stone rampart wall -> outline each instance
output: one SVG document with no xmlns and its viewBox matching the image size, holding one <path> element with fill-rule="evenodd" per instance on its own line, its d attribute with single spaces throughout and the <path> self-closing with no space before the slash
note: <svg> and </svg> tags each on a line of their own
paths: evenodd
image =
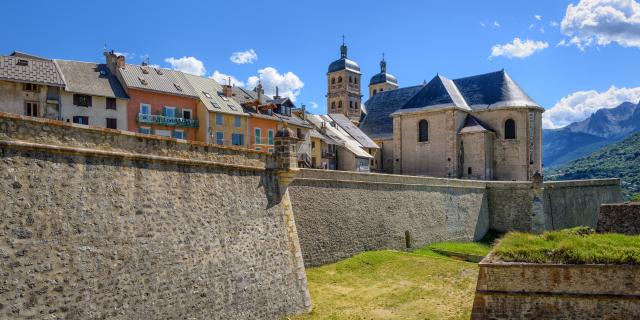
<svg viewBox="0 0 640 320">
<path fill-rule="evenodd" d="M 631 203 L 603 204 L 600 208 L 597 226 L 597 232 L 619 233 L 633 235 L 640 235 L 640 202 L 633 202 Z"/>
<path fill-rule="evenodd" d="M 123 134 L 107 129 L 89 129 L 53 121 L 0 115 L 0 251 L 0 319 L 273 319 L 309 310 L 310 303 L 296 230 L 287 194 L 281 195 L 276 174 L 267 169 L 270 158 L 266 154 L 230 148 L 222 148 L 136 134 Z"/>
</svg>

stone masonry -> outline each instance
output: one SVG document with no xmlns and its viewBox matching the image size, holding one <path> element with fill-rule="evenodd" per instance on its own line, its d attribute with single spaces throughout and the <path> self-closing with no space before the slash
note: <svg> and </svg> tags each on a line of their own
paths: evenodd
<svg viewBox="0 0 640 320">
<path fill-rule="evenodd" d="M 640 235 L 640 202 L 632 202 L 630 203 L 606 204 L 601 205 L 599 213 L 596 232 L 620 233 L 632 235 Z"/>
</svg>

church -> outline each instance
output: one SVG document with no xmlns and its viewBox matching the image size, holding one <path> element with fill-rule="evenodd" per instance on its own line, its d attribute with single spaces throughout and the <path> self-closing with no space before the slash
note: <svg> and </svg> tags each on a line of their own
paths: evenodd
<svg viewBox="0 0 640 320">
<path fill-rule="evenodd" d="M 380 72 L 371 77 L 369 84 L 369 99 L 362 105 L 360 90 L 361 71 L 358 64 L 347 57 L 347 46 L 343 43 L 341 47 L 341 58 L 331 63 L 327 74 L 328 86 L 327 102 L 329 113 L 342 113 L 352 121 L 380 147 L 374 158 L 372 168 L 379 172 L 412 175 L 483 180 L 531 181 L 534 175 L 542 172 L 541 153 L 542 115 L 544 109 L 530 97 L 504 70 L 452 80 L 439 74 L 428 82 L 414 86 L 400 87 L 397 78 L 387 72 L 387 63 L 383 57 L 380 63 Z"/>
</svg>

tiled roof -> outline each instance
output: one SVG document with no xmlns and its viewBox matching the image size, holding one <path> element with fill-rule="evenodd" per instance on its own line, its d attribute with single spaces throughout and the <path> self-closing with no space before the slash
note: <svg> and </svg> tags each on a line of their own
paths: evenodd
<svg viewBox="0 0 640 320">
<path fill-rule="evenodd" d="M 417 86 L 407 87 L 378 93 L 365 102 L 367 113 L 360 125 L 360 129 L 372 139 L 392 139 L 393 123 L 390 114 L 399 109 L 424 86 L 420 85 Z"/>
<path fill-rule="evenodd" d="M 189 74 L 184 74 L 184 76 L 188 82 L 197 94 L 201 101 L 209 111 L 231 114 L 244 115 L 246 116 L 241 105 L 234 99 L 223 97 L 223 89 L 221 85 L 217 83 L 214 79 L 197 76 Z"/>
<path fill-rule="evenodd" d="M 373 158 L 371 155 L 362 149 L 362 145 L 355 140 L 354 138 L 332 126 L 331 123 L 336 123 L 329 116 L 325 115 L 309 115 L 308 119 L 312 123 L 318 128 L 325 128 L 324 134 L 329 137 L 333 140 L 339 145 L 347 149 L 357 157 L 370 159 Z"/>
<path fill-rule="evenodd" d="M 93 63 L 62 60 L 54 60 L 63 76 L 66 84 L 65 91 L 97 96 L 110 97 L 115 98 L 128 99 L 127 95 L 116 76 L 110 73 L 106 65 Z"/>
<path fill-rule="evenodd" d="M 350 121 L 347 117 L 342 114 L 329 114 L 328 116 L 339 126 L 345 131 L 354 139 L 365 148 L 379 148 L 379 146 L 373 141 L 363 132 Z"/>
<path fill-rule="evenodd" d="M 12 56 L 22 58 L 28 58 L 38 60 L 48 61 L 51 60 L 46 58 L 34 55 L 24 52 L 18 51 L 15 51 L 9 55 Z"/>
<path fill-rule="evenodd" d="M 124 68 L 117 68 L 124 80 L 126 87 L 137 89 L 157 92 L 174 95 L 198 98 L 198 95 L 192 87 L 190 86 L 182 72 L 160 68 L 154 68 L 150 66 L 146 66 L 126 64 Z"/>
<path fill-rule="evenodd" d="M 273 115 L 279 118 L 283 121 L 288 123 L 294 125 L 307 128 L 312 128 L 312 125 L 309 124 L 305 121 L 301 119 L 296 116 L 288 116 L 275 113 Z"/>
<path fill-rule="evenodd" d="M 3 80 L 54 86 L 60 87 L 64 87 L 65 84 L 62 77 L 53 61 L 40 58 L 36 59 L 23 56 L 0 56 L 0 80 Z"/>
<path fill-rule="evenodd" d="M 330 144 L 338 144 L 334 140 L 318 131 L 317 129 L 313 128 L 314 129 L 310 130 L 310 137 L 320 139 L 324 141 L 325 143 Z"/>
<path fill-rule="evenodd" d="M 232 88 L 233 98 L 241 104 L 243 104 L 255 101 L 258 97 L 257 92 L 247 89 L 240 87 L 234 86 Z M 270 98 L 262 93 L 260 96 L 260 104 L 265 104 Z"/>
<path fill-rule="evenodd" d="M 469 114 L 468 114 L 465 120 L 465 122 L 459 133 L 461 134 L 468 133 L 496 132 L 492 129 L 487 125 L 483 123 L 478 119 Z"/>
</svg>

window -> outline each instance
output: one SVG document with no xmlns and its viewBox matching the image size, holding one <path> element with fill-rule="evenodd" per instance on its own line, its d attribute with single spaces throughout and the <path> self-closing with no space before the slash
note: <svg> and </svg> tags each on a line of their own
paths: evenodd
<svg viewBox="0 0 640 320">
<path fill-rule="evenodd" d="M 357 76 L 355 77 L 354 78 L 354 84 L 358 84 L 358 80 Z"/>
<path fill-rule="evenodd" d="M 73 123 L 79 124 L 88 125 L 88 116 L 73 116 Z"/>
<path fill-rule="evenodd" d="M 39 88 L 37 84 L 36 84 L 27 83 L 23 84 L 23 91 L 38 91 Z"/>
<path fill-rule="evenodd" d="M 244 145 L 244 138 L 243 134 L 232 133 L 232 144 L 235 145 L 240 146 Z"/>
<path fill-rule="evenodd" d="M 106 118 L 106 128 L 113 129 L 117 129 L 117 119 L 113 118 Z"/>
<path fill-rule="evenodd" d="M 355 109 L 359 109 L 357 108 L 359 107 L 358 102 L 355 102 Z"/>
<path fill-rule="evenodd" d="M 220 109 L 220 106 L 215 102 L 211 102 L 212 106 L 217 109 Z"/>
<path fill-rule="evenodd" d="M 336 77 L 332 77 L 331 80 L 331 84 L 335 84 L 336 83 L 335 78 Z"/>
<path fill-rule="evenodd" d="M 154 68 L 157 74 L 159 75 L 163 75 L 163 74 L 162 70 L 158 68 Z"/>
<path fill-rule="evenodd" d="M 140 127 L 139 129 L 139 133 L 146 134 L 151 134 L 151 128 L 147 127 Z"/>
<path fill-rule="evenodd" d="M 173 137 L 177 139 L 185 139 L 185 134 L 183 130 L 175 130 L 173 133 Z"/>
<path fill-rule="evenodd" d="M 87 95 L 75 94 L 73 96 L 73 104 L 77 106 L 88 107 L 92 106 L 92 97 Z"/>
<path fill-rule="evenodd" d="M 353 101 L 349 101 L 349 108 L 353 108 Z"/>
<path fill-rule="evenodd" d="M 106 100 L 106 109 L 115 110 L 116 110 L 116 99 L 114 98 L 107 97 Z"/>
<path fill-rule="evenodd" d="M 192 110 L 190 109 L 183 109 L 182 112 L 182 117 L 185 119 L 192 119 Z"/>
<path fill-rule="evenodd" d="M 349 83 L 352 83 L 353 81 L 352 76 L 349 76 Z"/>
<path fill-rule="evenodd" d="M 273 145 L 274 143 L 274 133 L 272 129 L 269 129 L 268 132 L 268 143 L 269 145 Z"/>
<path fill-rule="evenodd" d="M 268 151 L 269 153 L 273 153 L 274 149 L 273 148 L 269 148 Z"/>
<path fill-rule="evenodd" d="M 228 107 L 232 110 L 237 111 L 237 109 L 234 105 L 230 104 L 228 104 Z"/>
<path fill-rule="evenodd" d="M 297 133 L 297 137 L 301 139 L 303 138 L 302 130 L 299 128 L 297 128 L 296 133 Z"/>
<path fill-rule="evenodd" d="M 175 86 L 176 90 L 180 91 L 184 91 L 183 90 L 180 85 L 179 85 L 175 83 L 174 84 L 174 88 Z"/>
<path fill-rule="evenodd" d="M 338 83 L 342 83 L 342 78 L 340 75 L 338 78 Z"/>
<path fill-rule="evenodd" d="M 259 128 L 255 128 L 254 135 L 254 144 L 259 144 L 261 143 L 260 139 L 261 133 L 261 129 Z"/>
<path fill-rule="evenodd" d="M 382 87 L 379 91 L 379 92 L 383 92 L 383 88 Z"/>
<path fill-rule="evenodd" d="M 516 139 L 516 125 L 514 120 L 513 119 L 509 119 L 505 121 L 504 129 L 505 131 L 504 135 L 505 134 L 504 138 L 507 139 Z"/>
<path fill-rule="evenodd" d="M 418 127 L 419 127 L 418 141 L 421 142 L 427 142 L 428 140 L 428 121 L 426 120 L 420 120 L 419 123 Z"/>
<path fill-rule="evenodd" d="M 468 167 L 468 175 L 471 175 L 472 173 L 472 167 Z"/>
<path fill-rule="evenodd" d="M 223 125 L 224 123 L 224 116 L 222 114 L 216 113 L 216 125 Z"/>
<path fill-rule="evenodd" d="M 164 116 L 166 117 L 175 118 L 176 116 L 176 108 L 174 107 L 165 106 L 163 112 Z"/>
<path fill-rule="evenodd" d="M 341 109 L 342 107 L 342 101 L 339 101 L 338 104 L 338 108 Z"/>
<path fill-rule="evenodd" d="M 142 85 L 147 85 L 148 83 L 146 80 L 141 77 L 138 77 L 138 79 Z"/>
<path fill-rule="evenodd" d="M 332 101 L 331 104 L 331 109 L 335 109 L 335 101 Z"/>
<path fill-rule="evenodd" d="M 219 97 L 223 99 L 224 101 L 228 101 L 228 99 L 222 92 L 218 92 Z"/>
<path fill-rule="evenodd" d="M 140 106 L 140 114 L 150 114 L 150 110 L 151 106 L 148 104 L 141 103 Z"/>
<path fill-rule="evenodd" d="M 235 115 L 234 118 L 234 126 L 238 128 L 242 126 L 241 116 L 237 115 Z"/>
<path fill-rule="evenodd" d="M 28 60 L 20 59 L 16 62 L 16 65 L 23 66 L 27 66 L 28 64 Z"/>
<path fill-rule="evenodd" d="M 373 95 L 375 95 L 377 92 L 378 91 L 374 89 L 373 91 Z"/>
<path fill-rule="evenodd" d="M 212 97 L 208 92 L 204 92 L 203 90 L 203 94 L 209 99 L 212 99 Z"/>
<path fill-rule="evenodd" d="M 216 132 L 216 144 L 223 145 L 224 138 L 224 134 L 225 133 L 217 131 L 219 132 Z"/>
<path fill-rule="evenodd" d="M 312 141 L 311 144 L 311 148 L 314 149 L 316 148 L 315 143 L 315 141 Z"/>
<path fill-rule="evenodd" d="M 25 102 L 25 114 L 26 116 L 37 117 L 38 115 L 38 103 L 32 102 Z"/>
</svg>

